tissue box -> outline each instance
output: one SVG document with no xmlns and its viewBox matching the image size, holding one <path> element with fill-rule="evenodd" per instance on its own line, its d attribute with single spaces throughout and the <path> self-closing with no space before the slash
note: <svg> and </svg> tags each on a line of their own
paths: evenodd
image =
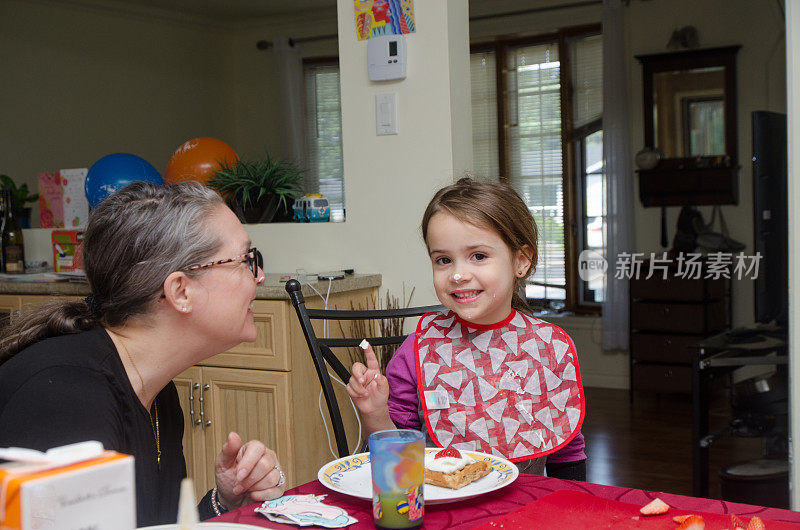
<svg viewBox="0 0 800 530">
<path fill-rule="evenodd" d="M 51 235 L 51 239 L 53 248 L 53 256 L 54 272 L 71 272 L 83 270 L 82 254 L 83 232 L 76 230 L 54 230 Z"/>
<path fill-rule="evenodd" d="M 89 206 L 84 187 L 88 171 L 85 167 L 77 169 L 65 169 L 51 173 L 42 173 L 38 175 L 38 183 L 40 214 L 40 228 L 82 227 L 88 222 Z"/>
<path fill-rule="evenodd" d="M 27 463 L 0 464 L 0 527 L 4 530 L 31 530 L 43 528 L 113 530 L 132 530 L 136 528 L 135 484 L 134 479 L 134 458 L 111 451 L 105 451 L 101 456 L 77 463 L 36 472 L 39 465 Z"/>
</svg>

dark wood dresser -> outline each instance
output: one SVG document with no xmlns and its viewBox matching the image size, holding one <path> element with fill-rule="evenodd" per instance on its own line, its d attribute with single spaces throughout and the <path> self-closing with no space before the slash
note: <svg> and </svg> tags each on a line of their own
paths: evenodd
<svg viewBox="0 0 800 530">
<path fill-rule="evenodd" d="M 631 399 L 635 390 L 669 393 L 691 393 L 692 371 L 692 351 L 689 347 L 705 338 L 730 328 L 731 318 L 730 280 L 705 278 L 705 269 L 697 279 L 679 277 L 672 268 L 665 279 L 662 272 L 656 272 L 649 280 L 643 266 L 641 277 L 630 279 L 630 357 Z"/>
</svg>

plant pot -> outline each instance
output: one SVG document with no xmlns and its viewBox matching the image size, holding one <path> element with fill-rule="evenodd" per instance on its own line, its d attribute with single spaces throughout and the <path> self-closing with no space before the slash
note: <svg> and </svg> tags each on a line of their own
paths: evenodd
<svg viewBox="0 0 800 530">
<path fill-rule="evenodd" d="M 291 206 L 292 202 L 290 199 L 285 202 L 280 202 L 275 216 L 272 221 L 273 223 L 288 222 L 292 222 L 294 213 Z"/>
<path fill-rule="evenodd" d="M 14 212 L 17 219 L 22 229 L 29 229 L 31 226 L 31 217 L 32 207 L 24 207 L 22 208 L 15 208 Z"/>
<path fill-rule="evenodd" d="M 235 201 L 233 209 L 241 221 L 248 224 L 263 223 L 268 223 L 272 221 L 278 209 L 280 202 L 280 196 L 273 194 L 266 194 L 258 201 L 253 204 L 249 203 L 244 207 L 237 201 Z"/>
</svg>

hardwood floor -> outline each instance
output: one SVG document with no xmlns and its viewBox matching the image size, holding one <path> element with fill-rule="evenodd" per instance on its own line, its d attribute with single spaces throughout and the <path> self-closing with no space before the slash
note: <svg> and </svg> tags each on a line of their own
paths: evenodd
<svg viewBox="0 0 800 530">
<path fill-rule="evenodd" d="M 691 427 L 691 401 L 689 396 L 657 394 L 638 392 L 631 406 L 628 391 L 600 388 L 585 388 L 586 414 L 582 430 L 586 440 L 587 466 L 587 482 L 688 495 L 692 495 Z M 710 498 L 720 498 L 717 472 L 720 467 L 739 461 L 757 458 L 761 455 L 761 438 L 725 438 L 715 441 L 710 450 Z M 727 405 L 723 395 L 712 403 L 711 411 L 712 421 L 726 421 Z"/>
</svg>

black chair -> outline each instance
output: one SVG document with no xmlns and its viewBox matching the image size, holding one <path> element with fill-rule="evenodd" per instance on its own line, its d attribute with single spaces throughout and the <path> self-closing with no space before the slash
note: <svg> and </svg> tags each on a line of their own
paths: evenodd
<svg viewBox="0 0 800 530">
<path fill-rule="evenodd" d="M 444 310 L 441 305 L 397 309 L 377 310 L 319 310 L 306 308 L 300 283 L 293 279 L 287 282 L 285 288 L 294 307 L 307 342 L 326 401 L 334 432 L 339 456 L 344 457 L 350 454 L 341 415 L 326 364 L 330 365 L 340 379 L 346 383 L 351 375 L 349 371 L 334 354 L 331 348 L 357 347 L 365 338 L 374 346 L 401 344 L 408 335 L 402 335 L 387 337 L 318 338 L 310 320 L 377 320 L 391 318 L 419 316 L 431 311 Z"/>
</svg>

